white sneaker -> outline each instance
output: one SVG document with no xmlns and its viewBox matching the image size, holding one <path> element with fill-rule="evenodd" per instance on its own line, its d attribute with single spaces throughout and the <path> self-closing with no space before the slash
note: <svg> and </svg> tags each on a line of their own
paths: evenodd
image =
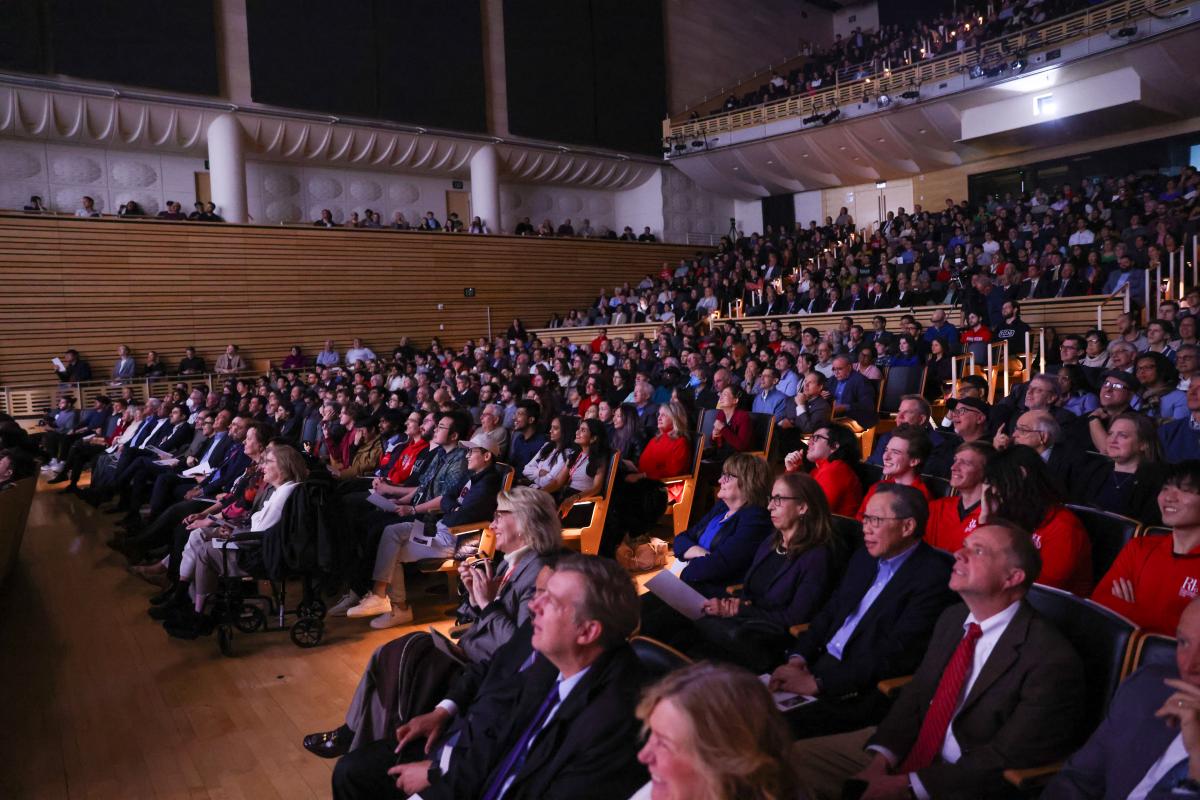
<svg viewBox="0 0 1200 800">
<path fill-rule="evenodd" d="M 414 614 L 412 608 L 402 609 L 400 607 L 393 605 L 390 611 L 384 614 L 377 616 L 369 622 L 370 627 L 374 629 L 384 629 L 410 623 L 414 620 Z"/>
<path fill-rule="evenodd" d="M 355 605 L 347 609 L 346 616 L 351 618 L 370 617 L 391 612 L 392 606 L 391 601 L 387 598 L 369 592 L 362 600 Z"/>
<path fill-rule="evenodd" d="M 351 589 L 341 597 L 338 602 L 328 609 L 327 615 L 334 617 L 342 617 L 346 616 L 348 610 L 358 604 L 362 597 Z"/>
</svg>

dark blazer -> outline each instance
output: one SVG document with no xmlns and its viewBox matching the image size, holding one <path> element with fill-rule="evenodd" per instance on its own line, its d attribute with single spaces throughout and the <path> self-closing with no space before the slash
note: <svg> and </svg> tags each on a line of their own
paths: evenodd
<svg viewBox="0 0 1200 800">
<path fill-rule="evenodd" d="M 1034 299 L 1041 299 L 1053 297 L 1057 287 L 1055 282 L 1043 276 L 1039 278 L 1035 288 L 1031 279 L 1027 279 L 1022 281 L 1018 288 L 1017 295 L 1017 300 Z"/>
<path fill-rule="evenodd" d="M 250 457 L 245 454 L 242 443 L 235 443 L 226 450 L 224 461 L 199 484 L 202 496 L 211 497 L 229 490 L 235 480 L 244 473 L 251 463 Z"/>
<path fill-rule="evenodd" d="M 804 623 L 810 620 L 827 598 L 837 577 L 837 555 L 827 546 L 812 548 L 792 560 L 775 552 L 775 536 L 771 535 L 762 541 L 743 582 L 745 589 L 742 596 L 751 603 L 741 609 L 738 619 L 760 620 L 774 624 L 785 630 L 793 625 Z M 755 573 L 771 563 L 786 558 L 786 566 L 774 575 L 764 590 L 752 591 Z"/>
<path fill-rule="evenodd" d="M 529 660 L 534 651 L 531 642 L 533 630 L 531 619 L 524 622 L 500 648 L 487 660 L 468 662 L 447 688 L 446 698 L 455 703 L 460 712 L 444 732 L 443 741 L 457 733 L 459 737 L 454 745 L 470 758 L 470 736 L 479 732 L 494 739 L 496 723 L 504 720 L 522 685 L 518 676 L 522 669 L 530 667 Z"/>
<path fill-rule="evenodd" d="M 497 506 L 497 498 L 502 485 L 500 470 L 493 464 L 481 472 L 465 475 L 472 485 L 459 503 L 458 499 L 465 481 L 449 490 L 442 496 L 442 522 L 447 526 L 489 521 Z"/>
<path fill-rule="evenodd" d="M 1051 292 L 1049 297 L 1070 297 L 1081 296 L 1086 293 L 1086 286 L 1079 278 L 1075 277 L 1064 279 L 1060 279 L 1052 282 Z"/>
<path fill-rule="evenodd" d="M 1078 490 L 1085 504 L 1108 509 L 1148 525 L 1161 525 L 1161 511 L 1156 500 L 1166 478 L 1167 465 L 1143 463 L 1133 475 L 1131 486 L 1124 505 L 1119 508 L 1113 504 L 1101 503 L 1108 479 L 1115 469 L 1115 465 L 1106 459 L 1097 458 L 1093 461 L 1084 461 L 1080 463 L 1094 465 L 1093 469 L 1076 467 Z M 1058 449 L 1057 445 L 1051 452 L 1051 462 Z"/>
<path fill-rule="evenodd" d="M 971 799 L 1007 795 L 1003 769 L 1041 766 L 1062 759 L 1078 742 L 1084 715 L 1084 674 L 1081 660 L 1059 631 L 1024 601 L 996 644 L 951 724 L 963 756 L 954 764 L 938 761 L 917 774 L 932 797 Z M 870 745 L 881 745 L 901 759 L 912 749 L 943 673 L 964 634 L 963 625 L 969 613 L 966 605 L 956 605 L 942 613 L 926 654 L 912 682 L 904 690 L 871 739 Z"/>
<path fill-rule="evenodd" d="M 185 421 L 175 426 L 165 425 L 158 433 L 166 432 L 157 443 L 153 441 L 155 437 L 151 437 L 151 443 L 160 449 L 178 456 L 183 455 L 191 444 L 193 436 L 193 426 Z"/>
<path fill-rule="evenodd" d="M 721 594 L 728 585 L 741 581 L 752 562 L 759 546 L 774 530 L 767 510 L 759 506 L 745 505 L 721 525 L 709 547 L 709 555 L 688 561 L 680 577 L 703 595 L 711 597 Z M 675 537 L 672 546 L 677 558 L 682 558 L 689 548 L 700 543 L 700 539 L 711 520 L 726 514 L 729 509 L 723 501 L 718 501 L 710 512 L 689 529 Z"/>
<path fill-rule="evenodd" d="M 599 657 L 532 742 L 526 761 L 505 793 L 506 800 L 580 800 L 628 797 L 647 781 L 647 772 L 635 759 L 640 745 L 639 724 L 634 714 L 645 672 L 629 645 L 623 644 Z M 482 797 L 501 763 L 526 729 L 558 678 L 558 669 L 540 655 L 532 666 L 522 673 L 521 688 L 515 702 L 499 719 L 477 721 L 496 735 L 476 731 L 472 737 L 473 747 L 466 758 L 456 759 L 453 769 L 420 794 L 427 800 L 447 800 Z"/>
<path fill-rule="evenodd" d="M 844 414 L 853 419 L 863 427 L 873 427 L 878 421 L 878 415 L 876 411 L 876 397 L 874 388 L 858 371 L 851 371 L 850 375 L 846 380 L 846 389 L 843 395 L 841 402 L 849 408 Z M 830 403 L 837 403 L 837 388 L 841 382 L 834 379 L 829 385 L 829 390 L 831 397 Z"/>
<path fill-rule="evenodd" d="M 863 548 L 858 548 L 851 557 L 846 573 L 833 596 L 813 619 L 809 628 L 798 637 L 792 652 L 804 657 L 814 675 L 822 682 L 824 697 L 835 698 L 870 689 L 880 680 L 912 673 L 922 658 L 939 614 L 957 598 L 947 587 L 954 558 L 921 541 L 914 552 L 891 579 L 860 621 L 845 648 L 841 662 L 827 654 L 826 646 L 849 616 L 855 612 L 876 577 L 877 561 Z"/>
<path fill-rule="evenodd" d="M 1153 714 L 1175 690 L 1163 683 L 1168 678 L 1180 678 L 1176 665 L 1149 665 L 1139 670 L 1122 683 L 1110 705 L 1108 715 L 1084 746 L 1068 759 L 1064 767 L 1041 795 L 1050 800 L 1125 800 L 1179 733 Z M 1150 792 L 1149 800 L 1166 800 L 1170 793 Z M 1173 797 L 1197 797 L 1194 792 Z"/>
<path fill-rule="evenodd" d="M 1200 458 L 1200 435 L 1190 427 L 1191 419 L 1185 419 L 1168 421 L 1159 428 L 1158 434 L 1164 453 L 1164 458 L 1171 463 L 1176 463 L 1180 461 Z"/>
</svg>

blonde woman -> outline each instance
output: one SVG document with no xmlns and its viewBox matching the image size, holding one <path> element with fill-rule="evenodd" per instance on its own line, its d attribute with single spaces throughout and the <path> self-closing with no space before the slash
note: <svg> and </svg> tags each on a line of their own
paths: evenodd
<svg viewBox="0 0 1200 800">
<path fill-rule="evenodd" d="M 799 785 L 790 763 L 791 733 L 764 685 L 752 673 L 736 668 L 701 662 L 670 673 L 647 690 L 636 712 L 648 737 L 637 758 L 647 767 L 652 780 L 630 800 L 790 800 L 799 796 Z"/>
</svg>

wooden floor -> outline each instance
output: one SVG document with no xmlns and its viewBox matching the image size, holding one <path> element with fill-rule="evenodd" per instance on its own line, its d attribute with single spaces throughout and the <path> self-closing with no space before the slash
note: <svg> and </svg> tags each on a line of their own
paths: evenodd
<svg viewBox="0 0 1200 800">
<path fill-rule="evenodd" d="M 154 588 L 124 571 L 124 559 L 104 545 L 116 519 L 42 484 L 35 500 L 19 560 L 0 594 L 0 798 L 207 798 L 260 800 L 329 797 L 332 763 L 308 754 L 299 744 L 304 734 L 339 726 L 366 659 L 375 647 L 412 628 L 372 631 L 363 620 L 330 620 L 322 646 L 301 651 L 282 633 L 235 635 L 233 659 L 220 656 L 213 636 L 190 641 L 173 640 L 145 613 Z M 418 593 L 417 624 L 450 623 L 437 599 Z"/>
</svg>

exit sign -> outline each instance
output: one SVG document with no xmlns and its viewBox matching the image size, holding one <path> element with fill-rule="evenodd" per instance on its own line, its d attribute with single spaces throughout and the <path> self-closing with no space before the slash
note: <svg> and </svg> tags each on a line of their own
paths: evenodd
<svg viewBox="0 0 1200 800">
<path fill-rule="evenodd" d="M 476 289 L 473 287 L 465 287 L 463 291 L 464 297 L 470 298 L 476 296 Z"/>
<path fill-rule="evenodd" d="M 465 187 L 463 181 L 459 180 L 452 180 L 452 189 L 457 190 L 461 190 Z"/>
</svg>

